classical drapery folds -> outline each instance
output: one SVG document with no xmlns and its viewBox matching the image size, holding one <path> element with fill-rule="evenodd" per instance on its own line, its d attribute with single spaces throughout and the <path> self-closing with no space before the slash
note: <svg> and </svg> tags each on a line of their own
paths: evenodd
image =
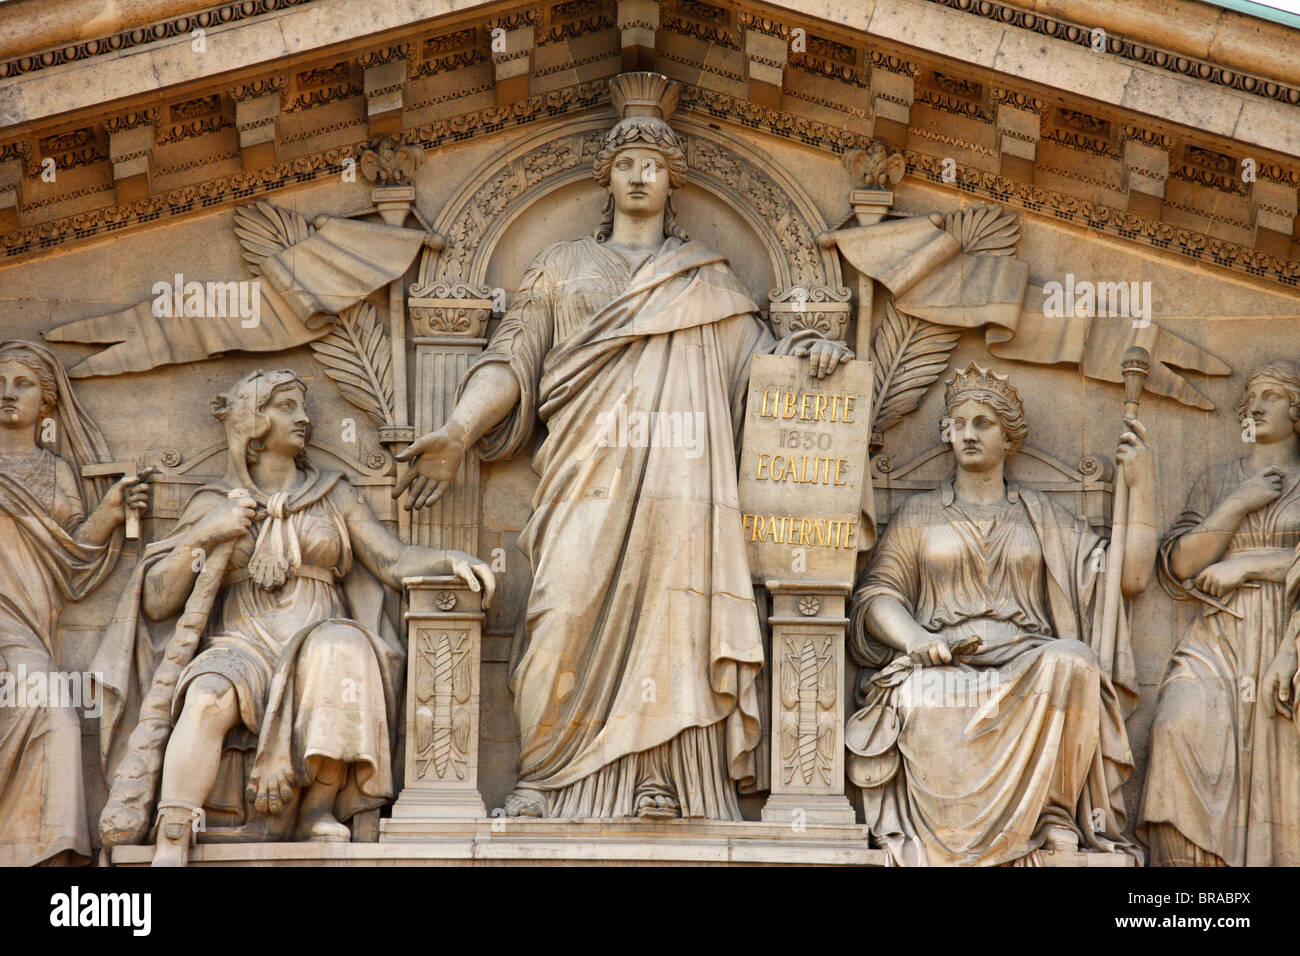
<svg viewBox="0 0 1300 956">
<path fill-rule="evenodd" d="M 1217 292 L 1213 269 L 1055 224 L 1039 204 L 963 204 L 908 131 L 911 103 L 998 125 L 1001 175 L 1028 179 L 1040 138 L 1064 150 L 1066 115 L 1004 90 L 819 38 L 797 57 L 745 11 L 677 10 L 650 25 L 617 3 L 625 65 L 679 20 L 745 61 L 744 86 L 773 105 L 730 117 L 740 99 L 644 70 L 535 94 L 519 67 L 560 53 L 582 13 L 520 14 L 503 54 L 479 27 L 303 71 L 254 95 L 167 104 L 240 144 L 223 162 L 272 165 L 318 136 L 311 111 L 359 84 L 356 141 L 332 156 L 359 155 L 364 182 L 299 182 L 301 203 L 277 194 L 159 224 L 240 275 L 181 275 L 164 261 L 123 276 L 119 312 L 41 311 L 41 278 L 6 298 L 51 346 L 0 341 L 0 865 L 90 861 L 180 866 L 232 857 L 259 861 L 503 859 L 826 862 L 908 866 L 1300 864 L 1300 368 L 1286 355 L 1246 375 L 1235 422 L 1222 409 L 1235 349 L 1286 350 L 1293 302 L 1243 276 Z M 10 706 L 11 675 L 58 675 L 85 667 L 104 782 L 83 780 L 78 708 L 53 699 Z M 1138 314 L 1058 301 L 1050 276 L 1077 256 L 1103 285 L 1195 291 L 1184 309 L 1145 296 Z M 860 79 L 871 100 L 842 127 L 800 125 L 783 110 Z M 475 123 L 442 116 L 463 98 L 431 91 L 462 58 L 494 78 Z M 111 123 L 112 188 L 126 196 L 182 169 L 124 175 L 143 125 Z M 1115 151 L 1160 166 L 1132 126 L 1096 136 L 1098 162 Z M 65 255 L 102 275 L 95 249 L 33 258 L 38 271 Z M 1249 228 L 1277 220 L 1277 173 Z M 206 372 L 231 381 L 211 402 L 191 389 Z M 12 170 L 0 143 L 0 220 Z"/>
<path fill-rule="evenodd" d="M 899 865 L 980 865 L 1037 862 L 1040 853 L 1067 850 L 1122 851 L 1140 860 L 1143 853 L 1128 837 L 1121 786 L 1134 768 L 1124 721 L 1137 702 L 1137 685 L 1126 616 L 1120 607 L 1116 633 L 1107 636 L 1102 621 L 1107 545 L 1045 494 L 1004 480 L 1004 461 L 1019 448 L 1026 432 L 1024 407 L 1006 379 L 972 365 L 948 384 L 944 417 L 957 466 L 956 479 L 910 498 L 893 517 L 854 596 L 849 634 L 849 650 L 869 672 L 862 709 L 847 721 L 848 777 L 861 788 L 864 815 L 874 838 Z M 1133 431 L 1125 435 L 1117 455 L 1127 466 L 1137 506 L 1123 572 L 1130 597 L 1149 577 L 1141 563 L 1155 548 L 1149 520 L 1150 458 L 1140 424 L 1131 418 Z"/>
</svg>

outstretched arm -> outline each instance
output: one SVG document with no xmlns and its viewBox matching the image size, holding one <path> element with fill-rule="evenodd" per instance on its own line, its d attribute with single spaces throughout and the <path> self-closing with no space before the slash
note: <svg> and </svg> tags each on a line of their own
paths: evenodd
<svg viewBox="0 0 1300 956">
<path fill-rule="evenodd" d="M 396 499 L 409 487 L 410 494 L 405 507 L 418 509 L 434 503 L 446 492 L 460 467 L 467 450 L 510 413 L 520 398 L 519 384 L 511 370 L 503 364 L 489 364 L 473 374 L 446 423 L 441 428 L 423 435 L 395 457 L 400 461 L 413 462 L 392 492 Z"/>
<path fill-rule="evenodd" d="M 386 585 L 401 590 L 403 579 L 416 576 L 438 574 L 456 574 L 474 591 L 483 590 L 483 606 L 488 608 L 496 589 L 495 576 L 489 567 L 478 558 L 461 551 L 435 549 L 403 543 L 380 522 L 366 500 L 355 494 L 347 507 L 345 517 L 354 552 L 364 566 Z"/>
</svg>

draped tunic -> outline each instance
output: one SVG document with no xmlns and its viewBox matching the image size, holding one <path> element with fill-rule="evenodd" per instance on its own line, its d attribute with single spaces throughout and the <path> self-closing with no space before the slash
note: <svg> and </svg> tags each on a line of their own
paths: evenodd
<svg viewBox="0 0 1300 956">
<path fill-rule="evenodd" d="M 1262 705 L 1264 677 L 1286 634 L 1291 611 L 1281 582 L 1246 582 L 1217 601 L 1235 612 L 1229 614 L 1203 602 L 1175 649 L 1161 685 L 1151 735 L 1139 834 L 1145 838 L 1149 823 L 1170 823 L 1189 841 L 1227 865 L 1300 865 L 1300 736 L 1291 720 L 1270 716 Z M 1170 555 L 1182 536 L 1196 529 L 1220 503 L 1256 472 L 1249 457 L 1212 467 L 1197 478 L 1183 510 L 1162 542 L 1158 562 L 1159 579 L 1166 591 L 1179 600 L 1200 599 L 1200 594 L 1177 578 L 1170 567 Z M 1259 551 L 1295 548 L 1300 541 L 1300 482 L 1297 478 L 1274 501 L 1248 515 L 1232 535 L 1220 562 Z"/>
<path fill-rule="evenodd" d="M 556 244 L 536 259 L 486 352 L 468 372 L 465 381 L 486 365 L 506 366 L 519 383 L 519 403 L 476 448 L 485 461 L 509 458 L 525 449 L 539 419 L 547 431 L 532 461 L 540 480 L 520 542 L 535 574 L 524 623 L 527 645 L 511 678 L 521 735 L 519 786 L 552 794 L 587 780 L 587 795 L 550 808 L 551 815 L 617 816 L 631 814 L 626 758 L 674 742 L 684 747 L 670 756 L 684 816 L 738 817 L 733 784 L 752 782 L 759 731 L 756 680 L 764 656 L 739 514 L 735 446 L 752 355 L 779 350 L 744 289 L 721 257 L 696 243 L 669 238 L 654 255 L 637 264 L 590 238 Z M 622 420 L 684 424 L 694 442 L 666 440 L 668 430 L 621 430 Z"/>
<path fill-rule="evenodd" d="M 1123 717 L 1136 698 L 1131 650 L 1123 620 L 1107 678 L 1097 656 L 1105 543 L 1042 493 L 1008 484 L 1005 500 L 988 508 L 961 505 L 950 481 L 937 490 L 915 495 L 900 508 L 881 540 L 853 600 L 849 648 L 860 664 L 880 670 L 868 682 L 864 707 L 847 721 L 848 775 L 860 788 L 872 836 L 901 865 L 986 865 L 1032 861 L 1052 826 L 1075 833 L 1086 848 L 1141 853 L 1122 836 L 1125 818 L 1120 787 L 1133 768 Z M 888 596 L 898 601 L 922 628 L 944 639 L 954 651 L 952 664 L 924 667 L 867 633 L 864 613 L 873 600 Z"/>
<path fill-rule="evenodd" d="M 354 560 L 345 516 L 363 499 L 340 472 L 320 472 L 308 463 L 301 481 L 283 504 L 284 517 L 298 541 L 302 562 L 278 588 L 265 588 L 250 579 L 247 571 L 259 533 L 269 521 L 268 497 L 256 489 L 244 489 L 259 502 L 254 526 L 234 542 L 219 594 L 210 608 L 198 651 L 179 676 L 172 700 L 173 720 L 181 713 L 189 686 L 204 673 L 227 678 L 236 691 L 241 722 L 227 737 L 227 755 L 206 806 L 216 823 L 242 826 L 250 838 L 287 839 L 296 819 L 298 793 L 277 815 L 259 813 L 245 797 L 243 750 L 254 750 L 252 769 L 266 778 L 275 771 L 291 768 L 300 788 L 313 781 L 314 756 L 346 763 L 348 772 L 334 803 L 334 815 L 341 820 L 388 803 L 394 794 L 392 759 L 404 673 L 405 651 L 383 608 L 384 586 Z M 226 506 L 234 479 L 230 476 L 195 491 L 171 536 L 150 546 L 132 575 L 94 663 L 104 683 L 105 711 L 101 723 L 101 754 L 110 780 L 124 764 L 130 748 L 129 730 L 167 645 L 153 631 L 170 632 L 175 620 L 152 625 L 141 612 L 148 571 L 183 544 L 192 528 L 216 507 Z M 144 784 L 152 794 L 157 782 Z"/>
<path fill-rule="evenodd" d="M 66 850 L 86 859 L 91 853 L 83 783 L 79 719 L 76 708 L 59 691 L 72 685 L 51 680 L 60 666 L 56 635 L 57 618 L 65 602 L 79 600 L 95 588 L 112 567 L 111 548 L 81 545 L 71 535 L 85 515 L 73 467 L 43 447 L 24 459 L 0 460 L 0 804 L 0 866 L 36 864 Z M 19 680 L 27 685 L 20 698 Z"/>
</svg>

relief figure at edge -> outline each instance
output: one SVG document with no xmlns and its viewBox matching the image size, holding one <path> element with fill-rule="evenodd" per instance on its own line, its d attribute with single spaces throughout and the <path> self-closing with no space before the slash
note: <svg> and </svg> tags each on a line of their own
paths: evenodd
<svg viewBox="0 0 1300 956">
<path fill-rule="evenodd" d="M 1238 409 L 1249 455 L 1208 468 L 1194 483 L 1185 507 L 1161 543 L 1158 562 L 1159 582 L 1173 598 L 1199 604 L 1192 622 L 1177 644 L 1161 685 L 1153 724 L 1138 836 L 1148 844 L 1155 866 L 1300 865 L 1300 736 L 1292 717 L 1297 666 L 1295 554 L 1300 528 L 1300 364 L 1279 359 L 1259 367 L 1248 377 Z"/>
<path fill-rule="evenodd" d="M 125 508 L 143 515 L 148 501 L 147 475 L 130 475 L 117 482 L 82 478 L 81 467 L 108 462 L 110 456 L 103 436 L 77 400 L 61 362 L 42 345 L 17 340 L 0 343 L 0 866 L 89 862 L 91 851 L 82 767 L 81 726 L 76 704 L 89 705 L 94 691 L 81 683 L 85 675 L 63 674 L 56 624 L 64 603 L 79 601 L 99 586 L 112 571 L 120 554 Z M 75 690 L 83 697 L 80 702 L 63 699 L 66 691 Z M 87 517 L 85 508 L 99 499 Z M 55 445 L 59 455 L 40 442 Z"/>
<path fill-rule="evenodd" d="M 107 689 L 101 744 L 113 790 L 99 822 L 105 845 L 141 839 L 157 791 L 154 865 L 186 865 L 195 830 L 223 825 L 252 841 L 299 840 L 346 842 L 351 838 L 346 821 L 359 812 L 383 806 L 394 797 L 392 757 L 405 671 L 405 650 L 384 609 L 385 587 L 399 590 L 405 577 L 454 572 L 490 600 L 495 584 L 491 569 L 470 555 L 403 544 L 380 522 L 365 499 L 340 472 L 318 470 L 306 455 L 311 423 L 306 410 L 306 386 L 294 372 L 258 370 L 212 401 L 213 414 L 225 427 L 229 451 L 226 475 L 194 491 L 170 536 L 148 547 L 119 605 L 97 661 Z M 162 707 L 160 730 L 150 731 L 151 702 Z M 126 718 L 135 708 L 142 714 L 128 740 Z"/>
</svg>

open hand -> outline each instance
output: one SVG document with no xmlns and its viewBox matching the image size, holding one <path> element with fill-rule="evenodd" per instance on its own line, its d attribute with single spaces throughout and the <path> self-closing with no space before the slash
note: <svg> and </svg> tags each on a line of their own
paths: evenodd
<svg viewBox="0 0 1300 956">
<path fill-rule="evenodd" d="M 436 502 L 446 492 L 458 471 L 466 453 L 466 445 L 445 427 L 425 434 L 395 456 L 398 461 L 414 463 L 405 473 L 392 492 L 392 497 L 396 499 L 409 487 L 410 494 L 405 505 L 406 510 L 423 508 Z"/>
<path fill-rule="evenodd" d="M 288 759 L 271 760 L 271 766 L 264 771 L 262 767 L 255 766 L 249 776 L 246 792 L 259 812 L 276 815 L 293 801 L 297 787 L 296 776 Z"/>
<path fill-rule="evenodd" d="M 831 374 L 839 364 L 852 360 L 855 356 L 853 351 L 843 343 L 825 339 L 814 339 L 796 346 L 793 351 L 793 355 L 800 356 L 807 355 L 809 360 L 809 371 L 814 377 L 821 379 Z"/>
</svg>

